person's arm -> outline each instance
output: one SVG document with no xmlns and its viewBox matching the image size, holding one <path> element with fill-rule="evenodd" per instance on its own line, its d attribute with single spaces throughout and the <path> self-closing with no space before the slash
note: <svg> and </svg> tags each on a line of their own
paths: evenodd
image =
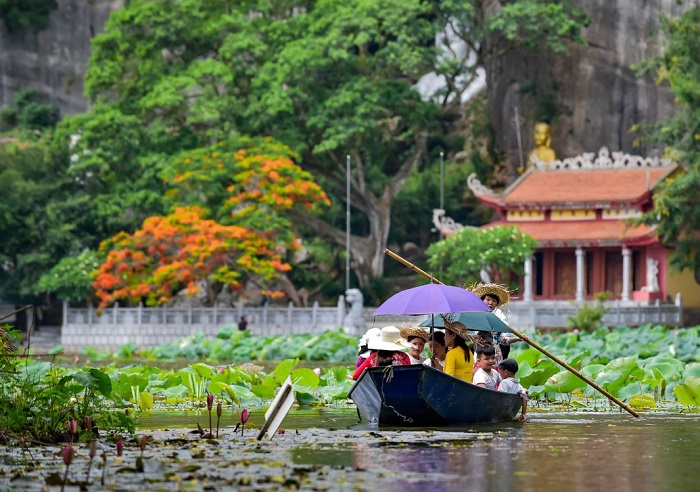
<svg viewBox="0 0 700 492">
<path fill-rule="evenodd" d="M 521 415 L 520 413 L 519 420 L 522 424 L 526 421 L 527 417 L 526 418 L 527 406 L 528 397 L 524 394 L 523 393 L 521 396 L 522 402 Z"/>
<path fill-rule="evenodd" d="M 484 376 L 484 372 L 480 369 L 474 373 L 473 378 L 473 384 L 478 385 L 476 386 L 486 387 L 485 377 Z"/>
<path fill-rule="evenodd" d="M 443 370 L 443 372 L 452 376 L 455 376 L 456 368 L 456 351 L 452 350 L 447 353 Z"/>
<path fill-rule="evenodd" d="M 371 367 L 371 364 L 372 356 L 368 356 L 365 360 L 355 371 L 352 376 L 352 380 L 357 380 L 359 378 L 366 368 Z"/>
</svg>

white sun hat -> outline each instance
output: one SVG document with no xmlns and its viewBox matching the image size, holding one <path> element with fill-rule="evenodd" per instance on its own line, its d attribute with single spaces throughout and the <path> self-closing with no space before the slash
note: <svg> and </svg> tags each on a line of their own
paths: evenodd
<svg viewBox="0 0 700 492">
<path fill-rule="evenodd" d="M 405 348 L 400 344 L 401 336 L 399 328 L 392 326 L 384 326 L 381 330 L 379 335 L 368 339 L 368 348 L 371 350 L 397 351 L 401 351 Z"/>
<path fill-rule="evenodd" d="M 374 337 L 379 335 L 381 331 L 380 329 L 375 327 L 376 328 L 371 328 L 365 332 L 365 333 L 360 339 L 358 344 L 358 348 L 360 348 L 367 345 L 369 338 Z"/>
</svg>

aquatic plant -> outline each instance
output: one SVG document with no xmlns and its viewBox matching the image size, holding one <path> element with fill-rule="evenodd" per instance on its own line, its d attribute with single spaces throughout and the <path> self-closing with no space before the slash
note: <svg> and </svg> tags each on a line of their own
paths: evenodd
<svg viewBox="0 0 700 492">
<path fill-rule="evenodd" d="M 250 416 L 250 412 L 246 409 L 245 408 L 240 412 L 239 413 L 239 422 L 241 426 L 241 433 L 242 437 L 244 435 L 244 431 L 245 425 L 248 420 Z"/>
</svg>

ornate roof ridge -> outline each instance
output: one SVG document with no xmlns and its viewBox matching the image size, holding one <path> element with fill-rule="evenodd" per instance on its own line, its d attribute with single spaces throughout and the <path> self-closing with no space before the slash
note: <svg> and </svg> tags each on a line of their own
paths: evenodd
<svg viewBox="0 0 700 492">
<path fill-rule="evenodd" d="M 533 156 L 533 167 L 538 171 L 586 170 L 605 169 L 636 169 L 659 168 L 673 167 L 676 163 L 669 159 L 654 157 L 642 157 L 637 155 L 633 155 L 618 151 L 612 152 L 612 159 L 609 149 L 604 146 L 599 150 L 597 158 L 594 152 L 580 154 L 577 156 L 549 162 L 540 161 L 536 156 Z"/>
<path fill-rule="evenodd" d="M 478 178 L 476 173 L 472 172 L 468 177 L 467 184 L 470 190 L 477 196 L 485 196 L 497 198 L 501 196 L 501 195 L 493 190 L 482 184 Z"/>
</svg>

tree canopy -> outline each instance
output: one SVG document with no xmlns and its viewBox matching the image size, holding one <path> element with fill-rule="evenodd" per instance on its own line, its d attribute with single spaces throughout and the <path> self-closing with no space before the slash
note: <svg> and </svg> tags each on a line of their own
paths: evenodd
<svg viewBox="0 0 700 492">
<path fill-rule="evenodd" d="M 515 226 L 497 226 L 485 229 L 465 228 L 451 236 L 433 244 L 427 250 L 429 267 L 435 272 L 441 270 L 441 280 L 447 284 L 468 286 L 479 281 L 482 270 L 486 271 L 494 282 L 509 283 L 513 274 L 521 275 L 524 270 L 524 260 L 535 253 L 536 240 L 521 231 Z"/>
<path fill-rule="evenodd" d="M 700 188 L 700 7 L 695 7 L 679 18 L 662 20 L 662 27 L 666 37 L 666 45 L 663 54 L 642 64 L 641 72 L 654 71 L 660 83 L 668 83 L 676 97 L 678 112 L 670 119 L 653 126 L 651 133 L 644 137 L 666 146 L 667 156 L 682 164 L 683 172 L 663 182 L 655 191 L 653 208 L 644 216 L 643 221 L 656 226 L 656 233 L 664 243 L 676 246 L 670 260 L 677 269 L 688 268 L 700 270 L 700 202 L 697 198 L 697 192 Z"/>
<path fill-rule="evenodd" d="M 565 1 L 521 0 L 493 8 L 490 2 L 473 0 L 469 2 L 404 0 L 366 0 L 265 3 L 191 0 L 157 2 L 135 0 L 111 16 L 104 33 L 96 37 L 86 79 L 86 89 L 95 106 L 81 121 L 74 119 L 65 137 L 81 132 L 77 148 L 83 170 L 88 166 L 102 173 L 116 166 L 138 166 L 144 175 L 159 167 L 164 156 L 208 146 L 234 132 L 256 136 L 271 135 L 298 153 L 302 168 L 312 172 L 333 199 L 344 200 L 346 155 L 352 156 L 351 198 L 355 213 L 362 215 L 365 225 L 352 236 L 351 246 L 356 272 L 362 284 L 383 273 L 383 251 L 390 231 L 392 204 L 411 173 L 424 164 L 432 137 L 439 139 L 460 116 L 462 97 L 476 81 L 487 60 L 516 45 L 546 43 L 556 50 L 564 49 L 566 39 L 575 39 L 584 17 Z M 339 244 L 345 244 L 342 215 L 332 212 L 321 217 L 297 209 L 290 211 L 296 219 Z M 421 78 L 433 73 L 442 83 L 433 93 L 421 96 L 418 89 Z M 126 126 L 124 134 L 116 134 L 114 126 Z M 499 49 L 487 41 L 499 38 Z"/>
</svg>

